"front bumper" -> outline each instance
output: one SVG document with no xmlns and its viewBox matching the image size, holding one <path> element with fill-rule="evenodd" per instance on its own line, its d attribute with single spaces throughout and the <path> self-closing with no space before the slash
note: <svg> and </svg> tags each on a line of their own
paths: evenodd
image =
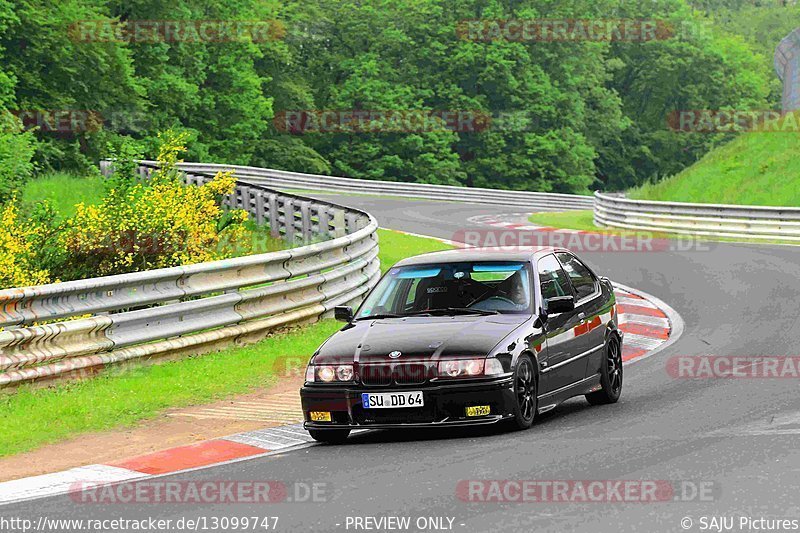
<svg viewBox="0 0 800 533">
<path fill-rule="evenodd" d="M 443 427 L 490 424 L 512 415 L 515 403 L 511 375 L 487 381 L 474 381 L 465 383 L 445 382 L 416 386 L 373 387 L 354 384 L 340 386 L 307 384 L 300 390 L 306 429 L 383 429 L 429 427 Z M 365 409 L 361 402 L 361 394 L 365 392 L 382 393 L 422 391 L 424 402 L 422 407 L 386 409 Z M 466 407 L 490 405 L 489 415 L 467 417 Z M 312 422 L 308 414 L 312 411 L 331 412 L 332 422 Z"/>
</svg>

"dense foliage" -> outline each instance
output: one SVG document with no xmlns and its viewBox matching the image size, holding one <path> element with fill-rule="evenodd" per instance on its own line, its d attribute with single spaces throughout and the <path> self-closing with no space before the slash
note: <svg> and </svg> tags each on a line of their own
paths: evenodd
<svg viewBox="0 0 800 533">
<path fill-rule="evenodd" d="M 84 169 L 130 137 L 146 155 L 154 156 L 157 132 L 171 128 L 189 135 L 187 159 L 256 165 L 367 178 L 584 193 L 594 188 L 620 189 L 673 174 L 705 153 L 718 137 L 671 132 L 665 125 L 668 113 L 680 109 L 776 107 L 778 94 L 769 51 L 797 11 L 793 6 L 729 0 L 563 0 L 214 0 L 0 0 L 0 108 L 35 112 L 26 125 L 37 124 L 35 153 L 25 161 L 29 139 L 7 127 L 0 134 L 0 163 L 23 179 L 29 172 L 26 162 L 32 160 L 39 169 Z M 667 38 L 642 42 L 474 40 L 459 33 L 464 21 L 502 19 L 607 19 L 644 18 L 662 20 L 674 30 Z M 408 131 L 344 131 L 300 134 L 281 126 L 286 113 L 299 110 L 466 111 L 490 117 L 488 126 L 471 132 L 437 128 Z M 113 33 L 113 27 L 139 21 L 272 21 L 272 32 L 249 39 L 127 38 Z M 71 125 L 61 129 L 35 113 L 66 112 Z M 9 163 L 8 136 L 19 137 L 22 159 Z M 16 185 L 0 174 L 0 201 Z M 753 20 L 769 31 L 756 31 L 744 22 Z"/>
<path fill-rule="evenodd" d="M 33 169 L 32 159 L 34 154 L 34 145 L 35 141 L 33 133 L 29 131 L 23 131 L 22 125 L 18 119 L 12 115 L 0 115 L 0 206 L 13 198 L 20 190 L 25 181 L 31 176 Z"/>
<path fill-rule="evenodd" d="M 184 186 L 175 166 L 185 148 L 182 144 L 186 136 L 169 131 L 162 135 L 158 156 L 161 165 L 146 182 L 139 181 L 121 165 L 113 180 L 107 181 L 104 196 L 95 204 L 78 203 L 72 216 L 60 218 L 48 201 L 39 202 L 22 215 L 16 198 L 7 202 L 0 213 L 0 287 L 21 286 L 154 269 L 216 260 L 254 252 L 258 230 L 247 225 L 248 214 L 241 210 L 224 210 L 221 205 L 222 197 L 234 191 L 235 179 L 230 173 L 221 172 L 205 185 L 194 187 Z"/>
</svg>

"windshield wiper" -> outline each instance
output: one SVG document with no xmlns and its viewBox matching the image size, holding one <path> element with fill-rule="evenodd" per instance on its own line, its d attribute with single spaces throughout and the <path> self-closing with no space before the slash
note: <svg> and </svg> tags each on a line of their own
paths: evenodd
<svg viewBox="0 0 800 533">
<path fill-rule="evenodd" d="M 405 315 L 392 314 L 388 313 L 384 313 L 382 314 L 378 314 L 359 317 L 354 320 L 358 320 L 377 319 L 392 318 L 400 318 Z"/>
<path fill-rule="evenodd" d="M 495 310 L 488 310 L 478 309 L 466 307 L 446 307 L 448 308 L 434 309 L 426 311 L 430 313 L 453 314 L 468 314 L 489 315 L 493 315 L 500 314 Z"/>
<path fill-rule="evenodd" d="M 499 312 L 494 310 L 486 310 L 462 307 L 449 307 L 445 308 L 431 309 L 399 314 L 395 314 L 385 313 L 359 317 L 355 320 L 381 319 L 388 318 L 399 318 L 415 316 L 431 316 L 435 314 L 444 315 L 460 315 L 473 314 L 486 316 L 499 314 Z"/>
</svg>

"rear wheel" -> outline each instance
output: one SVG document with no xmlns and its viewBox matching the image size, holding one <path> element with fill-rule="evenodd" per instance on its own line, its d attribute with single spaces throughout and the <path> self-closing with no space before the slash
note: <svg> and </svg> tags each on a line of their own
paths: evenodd
<svg viewBox="0 0 800 533">
<path fill-rule="evenodd" d="M 623 378 L 623 371 L 621 351 L 621 343 L 616 335 L 611 335 L 607 344 L 605 351 L 605 355 L 601 369 L 601 389 L 595 392 L 590 393 L 584 396 L 591 405 L 599 405 L 615 403 L 617 402 L 621 394 Z"/>
<path fill-rule="evenodd" d="M 518 361 L 514 376 L 514 394 L 515 398 L 514 419 L 514 426 L 518 429 L 523 430 L 531 427 L 535 418 L 537 407 L 537 394 L 536 379 L 532 362 L 529 356 L 521 356 Z"/>
<path fill-rule="evenodd" d="M 324 430 L 308 429 L 310 436 L 315 440 L 319 442 L 331 444 L 340 444 L 345 442 L 350 433 L 350 429 L 338 429 Z"/>
</svg>

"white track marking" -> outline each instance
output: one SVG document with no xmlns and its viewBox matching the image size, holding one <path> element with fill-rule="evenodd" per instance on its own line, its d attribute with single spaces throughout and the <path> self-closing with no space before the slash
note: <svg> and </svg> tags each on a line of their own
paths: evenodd
<svg viewBox="0 0 800 533">
<path fill-rule="evenodd" d="M 652 350 L 658 347 L 666 341 L 664 339 L 648 337 L 641 335 L 629 333 L 626 333 L 624 337 L 624 343 L 627 345 L 647 350 Z"/>
<path fill-rule="evenodd" d="M 148 477 L 146 474 L 127 469 L 104 465 L 88 465 L 54 473 L 31 477 L 0 483 L 0 503 L 8 503 L 18 500 L 42 497 L 70 492 L 79 482 L 81 487 L 86 488 L 87 484 L 102 484 Z"/>
<path fill-rule="evenodd" d="M 670 324 L 668 319 L 663 317 L 656 317 L 645 315 L 639 315 L 623 313 L 619 315 L 619 323 L 622 324 L 628 323 L 667 328 L 670 328 Z"/>
<path fill-rule="evenodd" d="M 654 309 L 659 309 L 656 305 L 646 300 L 624 297 L 617 297 L 617 304 L 632 305 Z"/>
</svg>

